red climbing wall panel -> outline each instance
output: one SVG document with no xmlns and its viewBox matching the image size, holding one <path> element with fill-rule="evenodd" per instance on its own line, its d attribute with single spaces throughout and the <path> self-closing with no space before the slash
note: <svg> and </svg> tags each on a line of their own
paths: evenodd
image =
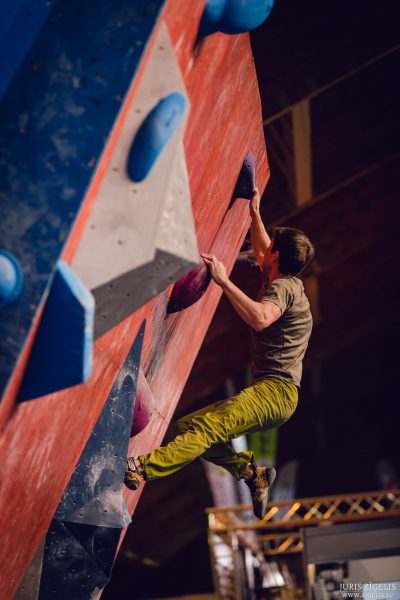
<svg viewBox="0 0 400 600">
<path fill-rule="evenodd" d="M 160 294 L 95 341 L 93 374 L 85 384 L 11 408 L 24 363 L 23 356 L 1 408 L 5 426 L 1 441 L 1 468 L 2 484 L 0 500 L 1 528 L 0 562 L 3 566 L 0 577 L 0 587 L 3 600 L 12 597 L 50 523 L 53 514 L 142 322 L 146 318 L 146 326 L 141 364 L 155 398 L 156 410 L 148 427 L 130 442 L 131 452 L 147 452 L 159 444 L 173 413 L 220 298 L 221 290 L 213 282 L 204 297 L 188 310 L 166 317 L 165 311 L 170 289 Z M 191 103 L 184 141 L 196 231 L 200 252 L 213 252 L 231 270 L 249 225 L 248 201 L 240 200 L 226 213 L 243 160 L 249 150 L 253 153 L 257 169 L 256 178 L 259 189 L 264 190 L 269 174 L 264 140 L 258 87 L 248 34 L 230 36 L 216 34 L 204 40 L 196 54 L 193 49 L 203 3 L 189 3 L 184 0 L 169 0 L 161 17 L 167 24 Z M 102 164 L 98 170 L 66 248 L 64 258 L 71 262 L 110 153 L 110 147 L 105 147 Z M 132 511 L 141 494 L 125 491 L 125 498 Z M 125 102 L 130 103 L 135 93 L 135 84 Z M 117 126 L 108 144 L 113 145 L 118 132 Z M 137 77 L 138 82 L 145 66 L 145 58 Z"/>
</svg>

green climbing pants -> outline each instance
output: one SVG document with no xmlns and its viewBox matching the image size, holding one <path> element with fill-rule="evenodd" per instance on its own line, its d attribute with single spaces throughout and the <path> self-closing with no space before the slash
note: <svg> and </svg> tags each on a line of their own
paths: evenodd
<svg viewBox="0 0 400 600">
<path fill-rule="evenodd" d="M 142 455 L 138 457 L 144 472 L 144 480 L 153 480 L 172 474 L 188 464 L 199 456 L 226 469 L 238 480 L 244 477 L 244 473 L 253 456 L 252 451 L 235 452 L 229 440 L 259 430 L 276 428 L 288 420 L 296 408 L 298 399 L 298 390 L 295 385 L 281 380 L 269 378 L 257 383 L 231 398 L 209 405 L 178 420 L 174 427 L 175 436 L 172 441 L 146 455 Z"/>
</svg>

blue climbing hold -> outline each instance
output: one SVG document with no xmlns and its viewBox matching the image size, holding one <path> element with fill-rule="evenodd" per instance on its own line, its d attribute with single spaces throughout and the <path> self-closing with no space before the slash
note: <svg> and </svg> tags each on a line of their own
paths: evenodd
<svg viewBox="0 0 400 600">
<path fill-rule="evenodd" d="M 268 17 L 274 5 L 274 0 L 207 0 L 200 25 L 199 38 L 203 38 L 216 32 L 220 32 L 228 34 L 234 34 L 246 32 L 254 29 L 262 24 Z"/>
<path fill-rule="evenodd" d="M 147 177 L 158 157 L 176 129 L 180 122 L 184 113 L 186 105 L 185 95 L 176 91 L 160 101 L 151 111 L 141 125 L 133 141 L 129 154 L 127 168 L 129 177 L 135 182 L 143 181 Z"/>
<path fill-rule="evenodd" d="M 0 308 L 9 303 L 12 302 L 18 298 L 21 292 L 23 284 L 23 277 L 20 265 L 14 256 L 5 250 L 0 249 Z"/>
</svg>

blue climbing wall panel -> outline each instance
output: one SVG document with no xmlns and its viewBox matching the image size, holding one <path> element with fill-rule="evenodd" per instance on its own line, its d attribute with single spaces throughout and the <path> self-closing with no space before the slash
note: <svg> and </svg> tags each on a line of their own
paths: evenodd
<svg viewBox="0 0 400 600">
<path fill-rule="evenodd" d="M 87 526 L 77 526 L 79 533 L 69 529 L 67 525 L 53 519 L 46 538 L 38 600 L 48 600 L 54 597 L 58 600 L 91 600 L 95 591 L 99 592 L 107 584 L 119 538 L 121 533 L 119 529 L 99 528 Z"/>
<path fill-rule="evenodd" d="M 42 0 L 13 0 L 12 2 L 2 3 L 0 18 L 0 98 L 1 98 L 27 54 L 36 36 L 49 14 L 56 4 L 57 0 L 50 1 Z"/>
<path fill-rule="evenodd" d="M 45 542 L 39 600 L 46 600 L 54 597 L 58 600 L 90 600 L 96 588 L 103 589 L 109 578 L 121 530 L 129 524 L 130 518 L 122 494 L 125 465 L 131 428 L 145 326 L 144 322 L 119 373 L 100 416 L 87 443 L 55 514 Z"/>
<path fill-rule="evenodd" d="M 133 78 L 164 1 L 160 0 L 121 0 L 117 2 L 110 0 L 94 3 L 90 0 L 59 0 L 44 21 L 11 82 L 8 86 L 0 103 L 0 198 L 2 210 L 0 229 L 1 247 L 12 254 L 22 267 L 24 285 L 20 298 L 0 309 L 0 394 L 5 389 L 27 337 L 37 310 L 90 182 L 96 165 L 118 114 L 123 99 Z"/>
</svg>

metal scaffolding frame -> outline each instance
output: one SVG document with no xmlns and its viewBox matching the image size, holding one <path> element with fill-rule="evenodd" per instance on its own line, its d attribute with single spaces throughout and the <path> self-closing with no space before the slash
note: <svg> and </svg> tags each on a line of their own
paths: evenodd
<svg viewBox="0 0 400 600">
<path fill-rule="evenodd" d="M 268 565 L 268 560 L 290 554 L 301 553 L 304 547 L 301 532 L 302 527 L 318 526 L 400 516 L 400 488 L 380 491 L 286 500 L 269 503 L 267 512 L 263 520 L 254 521 L 251 516 L 251 505 L 247 504 L 224 507 L 207 508 L 209 527 L 208 536 L 215 586 L 221 600 L 242 600 L 256 597 L 246 590 L 246 570 L 242 554 L 250 551 L 260 565 Z"/>
</svg>

